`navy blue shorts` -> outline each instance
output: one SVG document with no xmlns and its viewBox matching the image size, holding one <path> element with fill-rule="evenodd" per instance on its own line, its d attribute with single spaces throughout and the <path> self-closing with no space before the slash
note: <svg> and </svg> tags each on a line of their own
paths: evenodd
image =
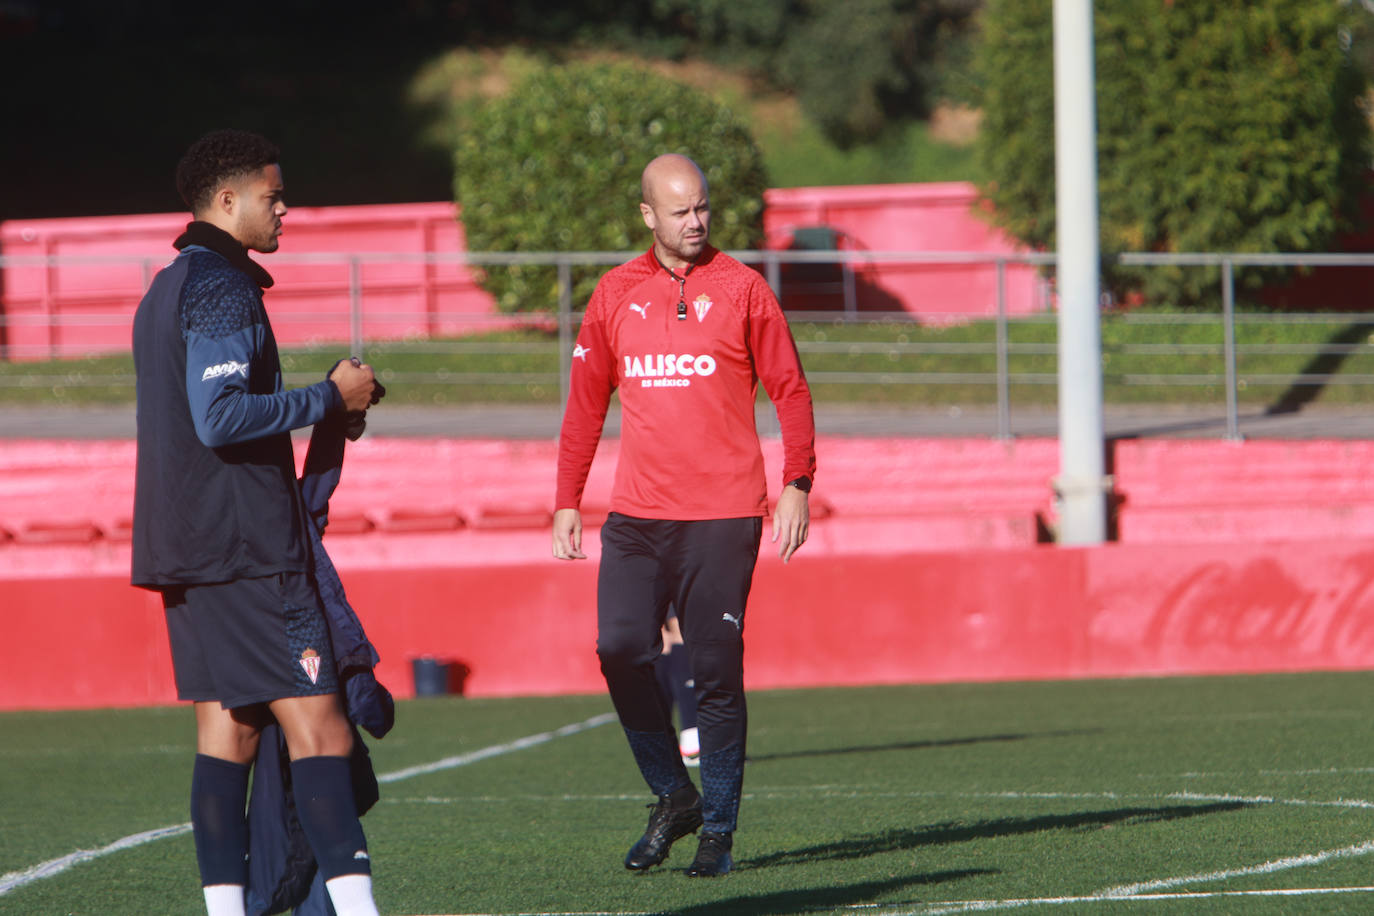
<svg viewBox="0 0 1374 916">
<path fill-rule="evenodd" d="M 306 573 L 284 573 L 267 577 L 212 584 L 169 587 L 162 591 L 178 697 L 191 702 L 218 701 L 228 709 L 286 698 L 322 695 L 337 691 L 337 675 L 328 628 L 312 578 Z"/>
</svg>

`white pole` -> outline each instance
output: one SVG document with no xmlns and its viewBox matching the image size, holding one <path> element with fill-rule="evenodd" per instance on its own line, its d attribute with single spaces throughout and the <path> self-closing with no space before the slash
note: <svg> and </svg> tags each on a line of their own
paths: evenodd
<svg viewBox="0 0 1374 916">
<path fill-rule="evenodd" d="M 1053 0 L 1056 185 L 1059 314 L 1058 318 L 1060 474 L 1056 482 L 1059 515 L 1058 542 L 1062 544 L 1098 544 L 1106 540 L 1106 497 L 1100 356 L 1099 298 L 1099 262 L 1092 0 Z"/>
</svg>

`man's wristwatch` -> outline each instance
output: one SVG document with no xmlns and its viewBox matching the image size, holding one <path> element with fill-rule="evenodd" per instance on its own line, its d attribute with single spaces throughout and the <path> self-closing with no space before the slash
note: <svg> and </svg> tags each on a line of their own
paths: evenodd
<svg viewBox="0 0 1374 916">
<path fill-rule="evenodd" d="M 801 476 L 787 482 L 787 486 L 794 487 L 805 493 L 810 493 L 812 486 L 812 482 L 810 478 L 806 476 Z"/>
</svg>

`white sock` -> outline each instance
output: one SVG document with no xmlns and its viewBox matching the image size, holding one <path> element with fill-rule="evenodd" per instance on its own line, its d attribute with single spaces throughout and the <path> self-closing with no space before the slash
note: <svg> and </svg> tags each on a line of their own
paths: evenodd
<svg viewBox="0 0 1374 916">
<path fill-rule="evenodd" d="M 203 886 L 205 902 L 208 916 L 245 916 L 244 885 L 224 885 Z"/>
<path fill-rule="evenodd" d="M 371 876 L 366 874 L 341 875 L 324 883 L 338 916 L 380 916 L 373 899 Z"/>
<path fill-rule="evenodd" d="M 680 751 L 683 756 L 692 756 L 700 753 L 699 733 L 697 727 L 687 728 L 682 730 L 679 737 L 680 743 Z"/>
</svg>

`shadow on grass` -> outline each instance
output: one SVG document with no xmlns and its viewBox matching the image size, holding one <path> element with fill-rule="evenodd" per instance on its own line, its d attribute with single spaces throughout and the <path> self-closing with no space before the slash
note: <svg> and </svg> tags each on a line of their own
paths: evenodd
<svg viewBox="0 0 1374 916">
<path fill-rule="evenodd" d="M 950 822 L 913 828 L 895 829 L 794 850 L 786 850 L 741 861 L 740 866 L 754 868 L 842 859 L 852 859 L 883 853 L 956 843 L 1036 833 L 1045 831 L 1095 829 L 1124 824 L 1137 824 L 1161 822 L 1233 811 L 1250 807 L 1249 803 L 1236 801 L 1199 805 L 1179 805 L 1155 807 L 1135 807 L 1021 818 L 1003 818 L 967 824 Z"/>
<path fill-rule="evenodd" d="M 995 873 L 990 870 L 976 869 L 935 872 L 885 880 L 838 886 L 798 889 L 718 900 L 671 911 L 672 916 L 767 916 L 771 914 L 790 914 L 807 911 L 824 911 L 862 904 L 878 896 L 912 887 L 937 885 L 966 878 Z"/>
<path fill-rule="evenodd" d="M 1336 352 L 1320 353 L 1313 356 L 1298 372 L 1302 375 L 1328 375 L 1337 372 L 1351 354 L 1350 346 L 1368 341 L 1374 329 L 1374 324 L 1363 322 L 1355 322 L 1344 327 L 1329 338 L 1327 344 L 1338 348 Z M 1325 384 L 1298 384 L 1294 383 L 1272 404 L 1265 409 L 1267 416 L 1300 412 L 1305 406 L 1315 400 L 1325 388 Z"/>
<path fill-rule="evenodd" d="M 1082 729 L 1040 733 L 1019 733 L 990 735 L 934 740 L 903 742 L 879 745 L 863 745 L 821 749 L 801 750 L 758 755 L 748 754 L 749 764 L 781 760 L 876 752 L 921 750 L 991 743 L 1021 741 L 1029 739 L 1087 735 L 1097 733 L 1101 729 Z"/>
<path fill-rule="evenodd" d="M 1218 437 L 1226 432 L 1227 421 L 1224 407 L 1219 407 L 1217 416 L 1171 422 L 1147 424 L 1133 429 L 1120 430 L 1105 437 L 1109 447 L 1115 442 L 1213 430 Z M 1238 420 L 1258 420 L 1267 414 L 1265 413 L 1238 413 Z"/>
</svg>

